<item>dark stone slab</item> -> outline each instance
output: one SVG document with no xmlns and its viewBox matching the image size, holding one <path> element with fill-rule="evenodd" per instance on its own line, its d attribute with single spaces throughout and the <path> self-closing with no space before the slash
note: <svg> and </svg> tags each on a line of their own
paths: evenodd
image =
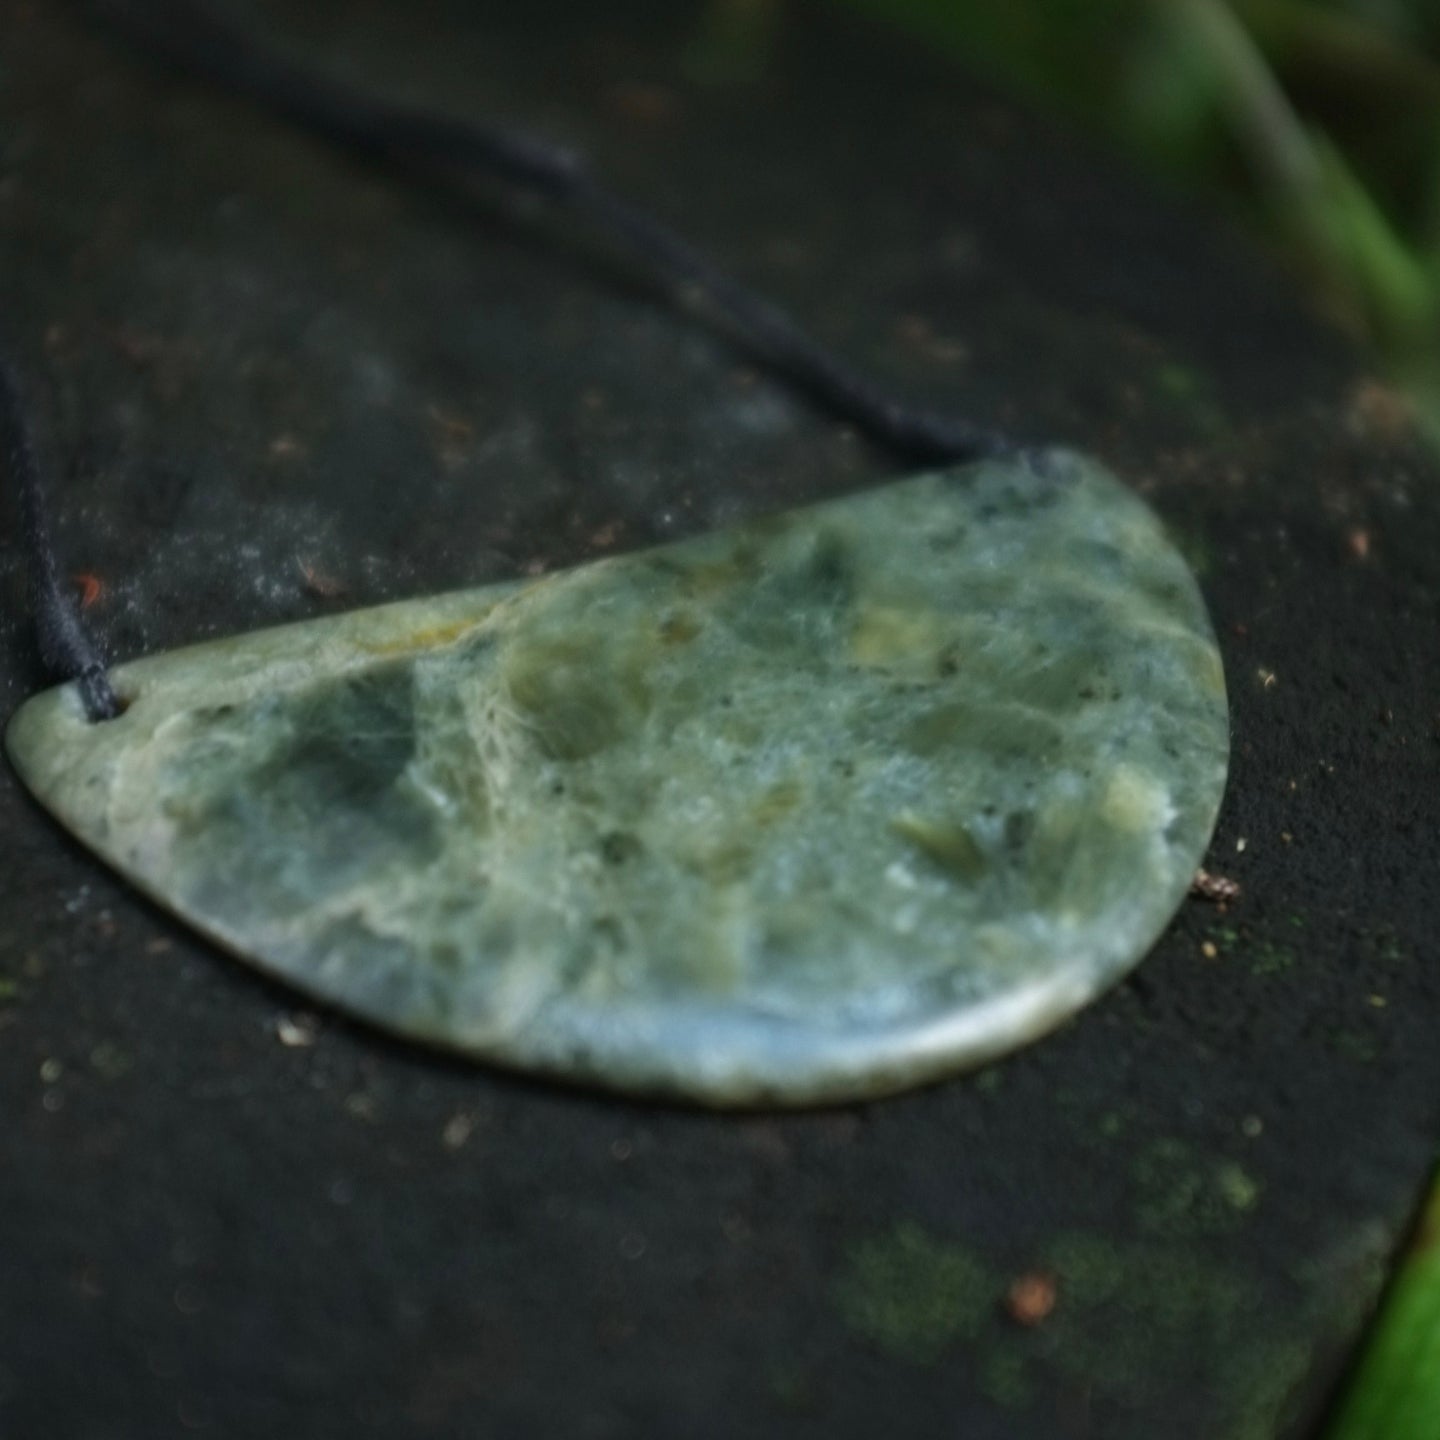
<svg viewBox="0 0 1440 1440">
<path fill-rule="evenodd" d="M 1229 914 L 1192 901 L 1137 976 L 1057 1036 L 980 1076 L 875 1105 L 778 1119 L 717 1117 L 599 1099 L 434 1059 L 327 1017 L 296 1020 L 293 1001 L 165 921 L 64 839 L 6 773 L 0 783 L 0 1087 L 9 1120 L 0 1136 L 0 1427 L 8 1434 L 144 1440 L 203 1428 L 228 1436 L 690 1435 L 1264 1437 L 1308 1428 L 1322 1406 L 1423 1185 L 1440 1114 L 1436 945 L 1436 476 L 1345 344 L 1306 314 L 1273 272 L 1192 211 L 1170 205 L 926 58 L 820 9 L 786 8 L 737 51 L 712 13 L 688 6 L 276 0 L 249 15 L 347 74 L 466 113 L 508 115 L 584 146 L 617 179 L 901 388 L 1015 429 L 1092 448 L 1148 495 L 1189 549 L 1221 631 L 1235 712 L 1232 781 L 1210 865 L 1244 886 Z M 91 615 L 121 657 L 372 601 L 497 580 L 854 487 L 895 468 L 702 332 L 674 318 L 559 226 L 539 238 L 482 198 L 414 188 L 334 154 L 235 103 L 160 75 L 96 38 L 68 6 L 14 2 L 0 12 L 0 319 L 40 391 L 69 563 L 103 582 Z M 6 713 L 37 686 L 14 553 L 4 555 L 0 693 Z M 1031 1326 L 1006 1313 L 1009 1284 L 1032 1273 L 1028 1307 Z"/>
</svg>

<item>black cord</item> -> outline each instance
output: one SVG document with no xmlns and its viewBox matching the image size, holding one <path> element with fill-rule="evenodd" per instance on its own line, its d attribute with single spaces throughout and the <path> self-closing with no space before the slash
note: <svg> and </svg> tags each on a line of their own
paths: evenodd
<svg viewBox="0 0 1440 1440">
<path fill-rule="evenodd" d="M 203 0 L 87 0 L 96 13 L 131 40 L 183 70 L 261 102 L 297 124 L 374 158 L 431 165 L 492 177 L 572 211 L 601 235 L 625 248 L 674 301 L 700 299 L 710 305 L 744 347 L 775 372 L 887 448 L 916 460 L 960 462 L 1011 451 L 1015 446 L 1003 436 L 964 419 L 906 405 L 809 336 L 785 312 L 727 274 L 668 226 L 606 187 L 577 154 L 524 132 L 464 121 L 375 98 L 339 80 L 295 64 L 225 20 Z"/>
<path fill-rule="evenodd" d="M 576 154 L 523 132 L 477 124 L 374 98 L 341 81 L 297 66 L 226 21 L 203 0 L 83 0 L 89 10 L 129 40 L 184 71 L 258 101 L 305 128 L 372 158 L 490 177 L 568 209 L 629 252 L 676 304 L 698 298 L 712 307 L 742 345 L 772 370 L 887 448 L 918 460 L 959 462 L 1010 452 L 1017 448 L 1004 436 L 963 419 L 905 405 L 807 334 L 790 316 L 722 270 L 662 222 L 605 187 Z M 14 373 L 0 356 L 0 437 L 19 491 L 31 598 L 42 661 L 56 674 L 76 681 L 90 720 L 112 719 L 122 708 L 73 600 L 61 589 L 40 474 Z"/>
<path fill-rule="evenodd" d="M 114 718 L 123 708 L 111 685 L 104 666 L 70 595 L 62 588 L 38 461 L 26 421 L 20 386 L 12 367 L 0 356 L 0 449 L 16 484 L 19 498 L 22 539 L 27 558 L 29 598 L 42 661 L 53 674 L 76 682 L 89 720 L 98 721 Z"/>
</svg>

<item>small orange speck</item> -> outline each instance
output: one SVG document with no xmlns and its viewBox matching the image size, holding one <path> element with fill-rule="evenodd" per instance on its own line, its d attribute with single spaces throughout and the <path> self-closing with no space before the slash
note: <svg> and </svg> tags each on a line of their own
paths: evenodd
<svg viewBox="0 0 1440 1440">
<path fill-rule="evenodd" d="M 1011 1318 L 1020 1325 L 1032 1327 L 1041 1323 L 1053 1312 L 1057 1301 L 1057 1286 L 1055 1278 L 1047 1273 L 1036 1271 L 1021 1276 L 1012 1283 L 1006 1296 L 1006 1309 Z"/>
<path fill-rule="evenodd" d="M 92 573 L 83 572 L 72 576 L 73 580 L 80 590 L 80 603 L 82 609 L 88 609 L 98 602 L 104 592 L 104 585 L 100 578 Z"/>
<path fill-rule="evenodd" d="M 1349 532 L 1347 539 L 1347 545 L 1353 557 L 1358 560 L 1364 560 L 1369 557 L 1371 542 L 1370 533 L 1365 529 L 1356 527 Z"/>
</svg>

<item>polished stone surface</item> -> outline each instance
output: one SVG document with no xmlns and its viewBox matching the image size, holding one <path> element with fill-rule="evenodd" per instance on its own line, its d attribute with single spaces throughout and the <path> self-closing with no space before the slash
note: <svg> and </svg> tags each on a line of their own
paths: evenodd
<svg viewBox="0 0 1440 1440">
<path fill-rule="evenodd" d="M 1142 958 L 1184 894 L 1213 828 L 1226 774 L 1228 736 L 1223 674 L 1205 609 L 1187 568 L 1143 503 L 1091 462 L 1060 452 L 911 479 L 679 543 L 520 583 L 392 605 L 155 656 L 116 672 L 130 706 L 121 720 L 91 728 L 69 688 L 30 701 L 8 731 L 11 755 L 30 788 L 75 833 L 157 899 L 235 952 L 343 1008 L 409 1036 L 529 1070 L 715 1104 L 811 1103 L 888 1092 L 992 1057 L 1049 1030 Z"/>
</svg>

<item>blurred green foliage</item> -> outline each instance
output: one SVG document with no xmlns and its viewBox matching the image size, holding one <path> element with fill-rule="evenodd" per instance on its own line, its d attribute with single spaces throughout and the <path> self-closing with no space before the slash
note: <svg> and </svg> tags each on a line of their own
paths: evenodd
<svg viewBox="0 0 1440 1440">
<path fill-rule="evenodd" d="M 1236 206 L 1299 265 L 1332 312 L 1389 356 L 1431 434 L 1440 440 L 1440 0 L 849 0 L 949 46 L 972 66 L 1022 92 L 1032 103 L 1082 121 L 1160 173 Z"/>
<path fill-rule="evenodd" d="M 1440 1432 L 1440 1192 L 1437 1188 L 1423 1214 L 1410 1251 L 1395 1274 L 1385 1303 L 1324 1440 L 1426 1440 Z"/>
</svg>

